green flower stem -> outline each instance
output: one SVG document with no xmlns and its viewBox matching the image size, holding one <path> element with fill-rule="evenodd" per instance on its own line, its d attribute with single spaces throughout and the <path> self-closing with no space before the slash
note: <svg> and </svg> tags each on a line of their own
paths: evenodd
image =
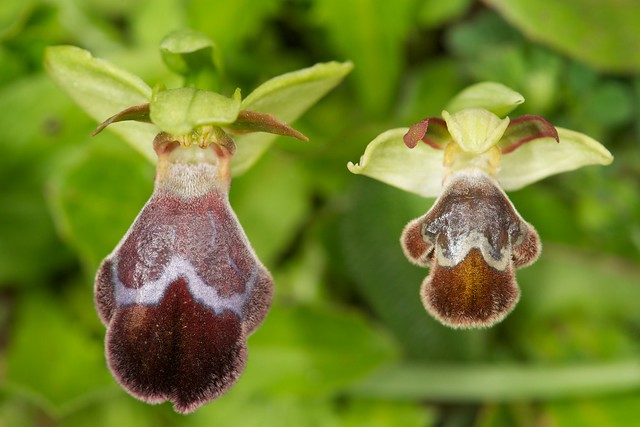
<svg viewBox="0 0 640 427">
<path fill-rule="evenodd" d="M 640 360 L 627 360 L 608 363 L 561 366 L 541 366 L 504 364 L 482 365 L 392 365 L 365 379 L 349 389 L 349 393 L 360 397 L 468 401 L 512 401 L 534 399 L 551 399 L 600 395 L 605 393 L 629 391 L 640 387 Z"/>
</svg>

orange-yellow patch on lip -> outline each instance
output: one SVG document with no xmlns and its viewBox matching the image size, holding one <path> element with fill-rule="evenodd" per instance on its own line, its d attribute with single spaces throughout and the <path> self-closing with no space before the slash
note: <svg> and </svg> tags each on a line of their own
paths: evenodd
<svg viewBox="0 0 640 427">
<path fill-rule="evenodd" d="M 455 328 L 487 327 L 501 320 L 513 309 L 519 298 L 519 291 L 516 285 L 512 267 L 510 264 L 503 272 L 488 265 L 482 256 L 480 250 L 474 248 L 467 255 L 462 262 L 453 267 L 443 267 L 434 263 L 430 274 L 423 284 L 421 293 L 425 307 L 431 314 L 445 324 Z"/>
</svg>

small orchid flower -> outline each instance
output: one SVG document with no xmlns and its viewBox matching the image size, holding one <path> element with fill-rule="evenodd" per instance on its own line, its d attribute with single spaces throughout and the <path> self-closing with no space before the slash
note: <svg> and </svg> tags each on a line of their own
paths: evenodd
<svg viewBox="0 0 640 427">
<path fill-rule="evenodd" d="M 212 91 L 188 87 L 153 91 L 138 78 L 77 48 L 62 46 L 48 49 L 46 64 L 52 76 L 94 117 L 112 115 L 95 130 L 94 135 L 110 125 L 147 156 L 150 149 L 157 160 L 154 192 L 116 248 L 102 262 L 95 279 L 95 303 L 100 318 L 106 327 L 106 357 L 111 372 L 123 388 L 135 397 L 149 403 L 172 402 L 177 412 L 188 413 L 228 391 L 244 370 L 247 357 L 247 338 L 265 319 L 272 300 L 273 282 L 271 275 L 255 254 L 229 203 L 230 176 L 243 172 L 261 155 L 270 141 L 265 133 L 307 139 L 284 122 L 293 120 L 341 81 L 351 68 L 351 64 L 327 63 L 277 77 L 263 84 L 242 101 L 238 89 L 231 98 Z M 188 66 L 209 55 L 210 46 L 199 34 L 179 32 L 163 42 L 163 58 L 175 68 L 190 76 L 186 82 L 200 79 L 207 62 L 189 75 Z"/>
<path fill-rule="evenodd" d="M 612 156 L 602 145 L 585 135 L 553 126 L 541 116 L 525 115 L 511 120 L 505 116 L 524 100 L 521 95 L 499 84 L 486 82 L 470 87 L 457 96 L 442 114 L 442 118 L 430 117 L 407 128 L 389 130 L 381 134 L 368 145 L 359 164 L 348 163 L 350 172 L 365 175 L 425 197 L 438 197 L 427 214 L 409 222 L 401 234 L 401 248 L 410 261 L 420 266 L 429 267 L 430 271 L 421 288 L 422 301 L 427 311 L 443 324 L 455 328 L 488 327 L 500 321 L 514 309 L 520 294 L 515 278 L 515 269 L 530 265 L 537 259 L 541 250 L 540 240 L 533 226 L 522 218 L 503 190 L 514 190 L 553 174 L 571 170 L 590 164 L 611 164 Z"/>
</svg>

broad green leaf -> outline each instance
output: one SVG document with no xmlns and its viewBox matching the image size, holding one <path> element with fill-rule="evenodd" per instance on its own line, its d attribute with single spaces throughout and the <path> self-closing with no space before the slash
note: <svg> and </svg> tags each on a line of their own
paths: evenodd
<svg viewBox="0 0 640 427">
<path fill-rule="evenodd" d="M 0 3 L 0 40 L 3 40 L 12 36 L 19 32 L 27 19 L 28 15 L 32 12 L 37 0 L 27 0 L 25 1 L 7 1 Z"/>
<path fill-rule="evenodd" d="M 640 49 L 640 32 L 638 25 L 640 21 L 640 4 L 635 0 L 622 0 L 604 3 L 581 0 L 551 1 L 505 0 L 491 0 L 487 2 L 494 7 L 509 21 L 532 39 L 549 45 L 593 66 L 607 71 L 628 72 L 640 70 L 640 57 L 636 54 Z"/>
<path fill-rule="evenodd" d="M 222 51 L 227 55 L 235 49 L 240 48 L 240 43 L 245 41 L 248 37 L 261 34 L 265 27 L 265 21 L 276 12 L 283 0 L 263 0 L 258 2 L 251 0 L 235 0 L 231 2 L 222 2 L 206 0 L 192 0 L 186 3 L 186 8 L 189 19 L 189 23 L 191 27 L 206 34 L 220 46 Z"/>
<path fill-rule="evenodd" d="M 62 301 L 51 295 L 34 293 L 25 298 L 20 306 L 12 335 L 11 345 L 8 349 L 6 359 L 6 386 L 43 400 L 47 403 L 54 412 L 61 413 L 100 390 L 110 387 L 115 384 L 106 367 L 104 358 L 102 340 L 92 336 L 65 314 L 62 308 Z"/>
<path fill-rule="evenodd" d="M 271 79 L 258 87 L 242 101 L 241 109 L 271 114 L 281 121 L 290 124 L 299 117 L 328 92 L 340 83 L 353 67 L 351 63 L 328 62 L 317 64 L 311 67 L 284 74 Z M 277 136 L 271 134 L 255 133 L 236 137 L 237 151 L 232 159 L 232 174 L 237 175 L 244 173 L 264 152 Z"/>
<path fill-rule="evenodd" d="M 635 427 L 638 422 L 638 409 L 640 405 L 640 395 L 637 391 L 626 395 L 604 396 L 597 398 L 559 401 L 546 404 L 543 408 L 545 420 L 557 426 L 569 426 L 574 425 L 584 427 Z"/>
<path fill-rule="evenodd" d="M 126 231 L 151 194 L 153 173 L 152 167 L 140 157 L 132 156 L 114 136 L 92 146 L 83 146 L 75 155 L 71 155 L 67 163 L 56 171 L 51 184 L 50 199 L 53 216 L 59 231 L 67 242 L 77 251 L 91 276 L 105 256 L 110 253 Z"/>
<path fill-rule="evenodd" d="M 255 427 L 270 427 L 274 425 L 289 427 L 305 426 L 324 427 L 333 427 L 337 425 L 337 419 L 336 412 L 330 399 L 324 398 L 311 398 L 302 396 L 264 395 L 246 397 L 237 393 L 238 389 L 243 387 L 242 378 L 234 389 L 212 404 L 206 405 L 180 422 L 180 426 L 189 427 L 207 427 L 221 425 L 236 427 L 248 426 Z"/>
<path fill-rule="evenodd" d="M 421 2 L 420 9 L 418 13 L 418 18 L 420 23 L 429 28 L 435 28 L 463 15 L 472 3 L 472 0 L 451 0 L 447 1 L 435 0 L 425 0 Z"/>
<path fill-rule="evenodd" d="M 232 99 L 213 92 L 188 88 L 179 88 L 157 92 L 152 98 L 150 105 L 150 116 L 153 123 L 161 130 L 175 136 L 188 134 L 197 127 L 205 125 L 224 126 L 233 123 L 236 119 L 240 110 L 240 93 L 237 89 Z"/>
<path fill-rule="evenodd" d="M 461 110 L 469 108 L 483 108 L 493 113 L 498 116 L 503 117 L 510 113 L 514 109 L 525 101 L 524 97 L 517 92 L 501 84 L 492 82 L 481 82 L 468 87 L 455 96 L 446 106 L 445 110 L 453 114 Z"/>
<path fill-rule="evenodd" d="M 340 427 L 384 427 L 391 426 L 414 427 L 421 427 L 433 425 L 435 421 L 434 413 L 420 403 L 399 400 L 367 399 L 350 399 L 341 413 Z"/>
<path fill-rule="evenodd" d="M 88 51 L 72 46 L 55 46 L 47 48 L 45 56 L 45 66 L 49 74 L 58 85 L 70 96 L 94 119 L 100 123 L 115 114 L 129 107 L 146 103 L 151 99 L 151 89 L 138 77 L 104 60 L 92 57 Z M 158 132 L 157 128 L 150 124 L 134 122 L 123 122 L 110 128 L 151 161 L 155 161 L 156 157 L 152 145 L 153 139 Z"/>
<path fill-rule="evenodd" d="M 436 197 L 440 191 L 442 178 L 444 174 L 444 150 L 437 150 L 423 143 L 418 143 L 415 148 L 409 149 L 403 141 L 403 137 L 410 128 L 398 128 L 389 130 L 381 134 L 368 144 L 358 164 L 348 163 L 347 167 L 352 173 L 365 175 L 405 190 L 427 197 Z"/>
<path fill-rule="evenodd" d="M 60 92 L 43 73 L 17 80 L 0 89 L 0 128 L 3 134 L 0 149 L 0 284 L 13 286 L 28 284 L 45 286 L 48 279 L 67 262 L 72 261 L 72 255 L 61 242 L 46 208 L 45 192 L 47 175 L 59 153 L 79 138 L 89 134 L 88 119 L 84 117 L 78 118 L 71 112 L 72 102 Z"/>
<path fill-rule="evenodd" d="M 167 422 L 174 414 L 169 413 L 170 409 L 166 406 L 163 408 L 153 407 L 135 399 L 114 385 L 113 393 L 106 394 L 101 398 L 70 413 L 60 420 L 60 427 L 84 427 L 88 426 L 97 427 L 155 427 Z M 182 422 L 176 415 L 175 425 Z"/>
<path fill-rule="evenodd" d="M 556 142 L 553 138 L 541 138 L 524 144 L 512 152 L 503 156 L 501 162 L 501 168 L 498 173 L 497 178 L 499 182 L 506 191 L 518 189 L 551 175 L 573 170 L 586 165 L 608 165 L 613 161 L 613 157 L 606 148 L 593 139 L 581 133 L 557 127 L 560 143 Z"/>
<path fill-rule="evenodd" d="M 259 257 L 266 265 L 275 265 L 281 255 L 292 242 L 309 214 L 311 192 L 310 181 L 301 163 L 275 152 L 268 153 L 264 160 L 256 165 L 246 174 L 234 181 L 230 191 L 230 201 L 251 243 Z"/>
<path fill-rule="evenodd" d="M 245 389 L 272 395 L 315 396 L 327 396 L 363 378 L 394 358 L 396 354 L 396 349 L 390 340 L 380 331 L 373 328 L 354 312 L 343 312 L 319 306 L 275 306 L 262 326 L 249 340 L 249 352 L 251 360 L 241 380 Z"/>
<path fill-rule="evenodd" d="M 405 42 L 410 31 L 416 29 L 413 18 L 414 0 L 383 1 L 377 0 L 321 0 L 314 2 L 314 11 L 320 24 L 327 30 L 328 39 L 341 55 L 357 64 L 354 73 L 354 81 L 360 107 L 371 115 L 381 116 L 391 110 L 396 96 L 401 72 L 404 68 Z"/>
<path fill-rule="evenodd" d="M 540 399 L 552 399 L 583 396 L 592 396 L 606 393 L 636 390 L 640 384 L 640 363 L 634 359 L 598 364 L 579 364 L 562 366 L 536 365 L 521 365 L 510 363 L 483 364 L 479 365 L 469 364 L 437 364 L 425 365 L 409 364 L 390 366 L 382 369 L 350 389 L 352 395 L 382 398 L 452 401 L 510 401 Z"/>
</svg>

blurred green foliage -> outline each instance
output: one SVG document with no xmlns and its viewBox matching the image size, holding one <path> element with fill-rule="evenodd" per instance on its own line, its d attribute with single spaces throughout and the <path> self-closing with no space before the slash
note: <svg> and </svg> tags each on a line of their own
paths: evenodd
<svg viewBox="0 0 640 427">
<path fill-rule="evenodd" d="M 635 426 L 640 416 L 640 188 L 640 6 L 636 1 L 540 1 L 326 0 L 211 1 L 207 0 L 25 0 L 0 2 L 0 338 L 0 426 L 206 426 L 210 425 L 375 426 Z M 162 66 L 159 42 L 170 30 L 190 27 L 216 40 L 230 85 L 247 93 L 270 77 L 325 60 L 353 60 L 355 69 L 345 82 L 295 124 L 312 140 L 308 144 L 281 138 L 253 168 L 232 183 L 231 201 L 257 252 L 276 277 L 276 301 L 264 325 L 251 337 L 248 369 L 232 392 L 189 416 L 174 415 L 169 406 L 147 406 L 126 395 L 110 376 L 102 355 L 103 330 L 92 305 L 92 278 L 99 262 L 119 240 L 151 192 L 154 168 L 147 160 L 111 133 L 88 137 L 96 125 L 43 74 L 42 57 L 46 45 L 74 44 L 141 76 L 150 86 L 161 82 L 176 87 L 180 78 Z M 517 274 L 523 297 L 513 313 L 497 327 L 480 331 L 453 331 L 438 324 L 421 308 L 417 290 L 427 272 L 406 262 L 397 243 L 404 223 L 428 210 L 430 202 L 348 172 L 345 164 L 356 160 L 370 140 L 385 129 L 409 125 L 429 115 L 438 115 L 447 101 L 464 86 L 482 80 L 500 81 L 523 94 L 527 101 L 515 114 L 535 113 L 600 140 L 617 157 L 612 167 L 592 167 L 547 179 L 510 195 L 523 217 L 537 227 L 545 247 L 539 262 Z"/>
</svg>

